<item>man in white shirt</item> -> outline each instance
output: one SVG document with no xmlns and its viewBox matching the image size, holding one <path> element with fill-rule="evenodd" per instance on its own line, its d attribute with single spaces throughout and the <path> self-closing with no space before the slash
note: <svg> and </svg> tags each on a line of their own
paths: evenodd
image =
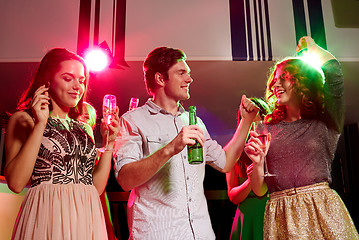
<svg viewBox="0 0 359 240">
<path fill-rule="evenodd" d="M 242 152 L 252 121 L 257 114 L 258 108 L 243 95 L 240 108 L 242 119 L 233 137 L 223 149 L 216 141 L 212 140 L 200 118 L 197 125 L 189 125 L 188 114 L 179 102 L 190 98 L 189 87 L 193 80 L 190 76 L 190 69 L 186 62 L 186 56 L 181 50 L 165 47 L 159 47 L 150 52 L 144 63 L 144 72 L 147 90 L 152 97 L 142 106 L 123 115 L 120 120 L 120 130 L 116 145 L 115 164 L 115 171 L 118 182 L 125 191 L 132 190 L 128 202 L 128 220 L 130 239 L 203 239 L 207 240 L 215 238 L 210 219 L 203 187 L 203 183 L 205 172 L 205 164 L 209 164 L 216 169 L 223 172 L 229 172 Z M 196 140 L 203 146 L 204 164 L 190 165 L 187 158 L 187 146 L 194 144 Z"/>
</svg>

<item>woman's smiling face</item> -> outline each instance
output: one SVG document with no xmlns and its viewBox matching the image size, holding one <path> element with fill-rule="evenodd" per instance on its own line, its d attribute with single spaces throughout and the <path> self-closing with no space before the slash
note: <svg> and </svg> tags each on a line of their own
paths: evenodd
<svg viewBox="0 0 359 240">
<path fill-rule="evenodd" d="M 294 92 L 294 88 L 292 84 L 292 78 L 293 78 L 288 72 L 284 71 L 282 67 L 280 67 L 276 69 L 275 75 L 273 81 L 274 81 L 273 88 L 273 92 L 277 99 L 278 104 L 283 105 L 290 105 L 297 101 L 295 100 L 297 99 Z"/>
<path fill-rule="evenodd" d="M 69 109 L 76 106 L 82 97 L 85 90 L 85 84 L 86 80 L 84 67 L 80 61 L 74 60 L 67 60 L 60 63 L 60 69 L 55 75 L 53 79 L 50 84 L 50 88 L 49 90 L 51 99 L 52 99 L 53 106 L 58 106 L 66 111 L 69 111 Z"/>
</svg>

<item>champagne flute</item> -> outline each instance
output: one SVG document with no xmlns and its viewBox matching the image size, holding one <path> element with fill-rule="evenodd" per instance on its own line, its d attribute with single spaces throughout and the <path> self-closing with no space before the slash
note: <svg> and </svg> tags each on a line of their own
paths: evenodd
<svg viewBox="0 0 359 240">
<path fill-rule="evenodd" d="M 108 127 L 114 117 L 114 115 L 116 112 L 116 96 L 109 94 L 108 94 L 104 96 L 103 100 L 103 104 L 102 108 L 103 118 L 105 119 L 105 123 Z M 99 151 L 102 152 L 109 151 L 113 149 L 108 149 L 108 145 L 109 129 L 108 130 L 106 136 L 106 143 L 105 147 L 100 148 Z"/>
<path fill-rule="evenodd" d="M 253 127 L 255 132 L 256 132 L 259 134 L 257 138 L 261 141 L 262 145 L 260 146 L 263 151 L 265 151 L 266 147 L 266 146 L 268 143 L 268 132 L 267 134 L 264 130 L 259 132 L 258 126 L 262 125 L 262 121 L 256 121 L 258 122 L 254 122 L 254 126 Z M 269 177 L 276 176 L 276 175 L 269 172 L 266 159 L 266 155 L 264 158 L 264 173 L 263 177 Z"/>
<path fill-rule="evenodd" d="M 129 107 L 129 111 L 130 111 L 138 107 L 139 101 L 139 99 L 137 98 L 132 97 L 130 101 Z"/>
</svg>

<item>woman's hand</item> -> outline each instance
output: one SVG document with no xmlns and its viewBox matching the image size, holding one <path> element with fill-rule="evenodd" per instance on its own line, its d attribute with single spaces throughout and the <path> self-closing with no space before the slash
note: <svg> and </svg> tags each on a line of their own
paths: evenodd
<svg viewBox="0 0 359 240">
<path fill-rule="evenodd" d="M 31 102 L 31 108 L 33 115 L 35 119 L 35 123 L 46 123 L 49 116 L 49 110 L 50 98 L 48 92 L 48 88 L 44 85 L 40 87 L 35 91 L 35 92 Z"/>
<path fill-rule="evenodd" d="M 267 191 L 268 189 L 263 177 L 265 173 L 264 163 L 266 154 L 267 154 L 270 145 L 271 137 L 270 133 L 267 134 L 267 140 L 264 145 L 260 139 L 261 135 L 251 130 L 250 134 L 251 136 L 249 140 L 244 149 L 247 155 L 253 162 L 247 169 L 247 174 L 250 181 L 251 187 L 254 193 L 259 196 L 263 196 Z"/>
<path fill-rule="evenodd" d="M 265 144 L 263 144 L 259 137 L 264 136 L 259 134 L 254 131 L 250 131 L 250 138 L 245 146 L 244 150 L 249 158 L 251 159 L 254 164 L 257 164 L 262 165 L 264 161 L 264 159 L 267 154 L 270 144 L 271 139 L 271 135 L 269 132 L 267 135 L 267 140 Z"/>
<path fill-rule="evenodd" d="M 116 107 L 116 112 L 111 119 L 109 124 L 106 123 L 107 120 L 103 118 L 101 120 L 100 131 L 105 143 L 108 133 L 108 143 L 110 147 L 112 147 L 115 141 L 117 135 L 119 131 L 119 109 L 120 108 Z"/>
<path fill-rule="evenodd" d="M 239 113 L 240 115 L 238 119 L 244 118 L 242 119 L 248 119 L 251 123 L 257 115 L 259 111 L 259 108 L 249 99 L 244 95 L 242 95 L 241 104 L 239 109 Z"/>
<path fill-rule="evenodd" d="M 302 51 L 303 49 L 307 49 L 308 53 L 306 54 L 314 54 L 319 60 L 321 64 L 323 64 L 328 61 L 335 58 L 331 53 L 317 45 L 314 40 L 310 37 L 308 36 L 304 36 L 303 38 L 302 36 L 298 42 L 298 44 L 296 50 L 298 52 Z"/>
<path fill-rule="evenodd" d="M 253 163 L 251 164 L 246 168 L 246 172 L 247 176 L 250 176 L 252 174 L 253 170 Z"/>
</svg>

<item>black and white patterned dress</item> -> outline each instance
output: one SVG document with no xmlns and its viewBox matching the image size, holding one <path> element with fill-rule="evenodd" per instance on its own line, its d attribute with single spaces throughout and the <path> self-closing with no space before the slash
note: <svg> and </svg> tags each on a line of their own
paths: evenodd
<svg viewBox="0 0 359 240">
<path fill-rule="evenodd" d="M 88 135 L 83 124 L 73 120 L 68 120 L 49 117 L 31 179 L 31 186 L 28 191 L 23 202 L 14 227 L 13 239 L 107 239 L 106 227 L 102 208 L 98 193 L 93 184 L 92 173 L 95 165 L 96 157 L 96 148 L 92 137 Z"/>
</svg>

